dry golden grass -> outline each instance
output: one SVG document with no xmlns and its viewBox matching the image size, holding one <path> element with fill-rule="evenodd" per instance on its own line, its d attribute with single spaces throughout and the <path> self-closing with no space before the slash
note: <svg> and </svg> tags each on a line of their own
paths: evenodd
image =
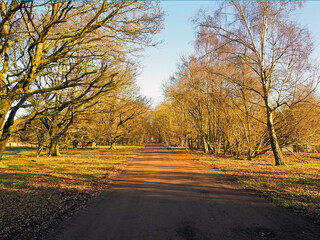
<svg viewBox="0 0 320 240">
<path fill-rule="evenodd" d="M 62 155 L 58 157 L 52 157 L 42 156 L 36 159 L 34 150 L 17 148 L 7 150 L 3 159 L 3 163 L 7 167 L 0 169 L 0 239 L 11 239 L 20 238 L 23 233 L 23 239 L 29 239 L 33 238 L 33 234 L 39 234 L 49 226 L 54 226 L 60 219 L 72 214 L 75 210 L 80 208 L 92 197 L 105 188 L 110 179 L 110 175 L 114 175 L 125 166 L 128 160 L 137 154 L 140 147 L 119 147 L 115 150 L 110 150 L 105 148 L 89 149 L 81 149 L 62 151 Z M 29 233 L 25 231 L 28 229 Z"/>
<path fill-rule="evenodd" d="M 298 159 L 292 155 L 285 155 L 286 166 L 275 166 L 273 157 L 270 153 L 250 161 L 246 160 L 235 159 L 221 155 L 215 155 L 205 154 L 198 152 L 190 151 L 186 154 L 191 158 L 222 172 L 231 178 L 233 178 L 246 187 L 256 190 L 260 192 L 269 199 L 281 206 L 292 209 L 300 214 L 307 216 L 320 223 L 320 154 L 300 153 Z M 183 150 L 178 151 L 185 152 Z"/>
</svg>

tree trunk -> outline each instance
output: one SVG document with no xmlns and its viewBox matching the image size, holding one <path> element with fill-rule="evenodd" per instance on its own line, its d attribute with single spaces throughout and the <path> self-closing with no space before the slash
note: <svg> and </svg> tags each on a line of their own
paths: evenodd
<svg viewBox="0 0 320 240">
<path fill-rule="evenodd" d="M 11 135 L 12 129 L 11 130 L 11 125 L 6 123 L 3 128 L 2 131 L 2 133 L 0 141 L 0 162 L 1 162 L 2 157 L 5 150 L 7 144 Z"/>
<path fill-rule="evenodd" d="M 206 140 L 203 136 L 203 149 L 204 153 L 209 153 L 208 145 Z"/>
<path fill-rule="evenodd" d="M 188 151 L 189 147 L 189 141 L 186 135 L 185 138 L 185 150 Z"/>
<path fill-rule="evenodd" d="M 209 153 L 211 154 L 215 153 L 215 148 L 213 147 L 208 139 L 207 134 L 206 136 L 203 132 L 202 134 L 202 140 L 203 146 L 203 150 L 205 153 Z"/>
<path fill-rule="evenodd" d="M 79 143 L 77 140 L 73 140 L 72 145 L 73 145 L 73 149 L 76 149 Z"/>
<path fill-rule="evenodd" d="M 271 111 L 267 110 L 267 127 L 268 129 L 271 146 L 274 155 L 275 161 L 275 165 L 277 166 L 281 165 L 285 165 L 280 147 L 278 141 L 275 131 L 274 126 L 273 119 L 273 115 Z"/>
<path fill-rule="evenodd" d="M 43 145 L 39 143 L 37 144 L 37 148 L 36 157 L 38 158 L 40 156 L 41 152 L 43 149 Z"/>
<path fill-rule="evenodd" d="M 60 154 L 59 150 L 59 146 L 58 141 L 59 143 L 59 138 L 55 137 L 53 138 L 51 138 L 50 141 L 48 156 L 59 156 Z"/>
<path fill-rule="evenodd" d="M 112 141 L 110 145 L 110 149 L 115 149 L 115 141 Z"/>
<path fill-rule="evenodd" d="M 6 147 L 8 140 L 9 139 L 4 140 L 0 141 L 0 168 L 6 167 L 5 166 L 2 162 L 1 159 L 2 161 L 2 157 Z"/>
</svg>

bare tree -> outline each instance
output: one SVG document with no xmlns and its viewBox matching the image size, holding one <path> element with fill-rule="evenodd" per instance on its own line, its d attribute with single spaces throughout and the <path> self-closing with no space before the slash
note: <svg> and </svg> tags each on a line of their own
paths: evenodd
<svg viewBox="0 0 320 240">
<path fill-rule="evenodd" d="M 152 35 L 158 32 L 161 27 L 163 13 L 157 3 L 149 1 L 97 1 L 93 2 L 65 1 L 11 1 L 7 2 L 3 0 L 1 4 L 1 17 L 0 21 L 1 39 L 0 54 L 1 60 L 0 83 L 0 158 L 1 158 L 7 142 L 15 127 L 18 123 L 33 118 L 33 114 L 17 118 L 18 111 L 29 107 L 28 100 L 33 95 L 77 87 L 87 83 L 83 82 L 84 77 L 97 73 L 102 76 L 108 66 L 106 61 L 94 61 L 95 56 L 103 60 L 101 55 L 94 55 L 85 49 L 103 46 L 111 52 L 119 51 L 125 45 L 122 51 L 131 52 L 138 50 L 144 45 L 153 45 Z M 65 63 L 67 59 L 76 59 L 85 60 L 93 66 L 99 63 L 100 68 L 93 68 L 86 66 L 85 70 L 76 77 L 71 73 L 67 71 L 61 83 L 53 87 L 45 84 L 41 84 L 42 88 L 38 88 L 37 81 L 42 83 L 50 70 Z M 74 69 L 74 65 L 79 65 L 81 61 L 73 61 L 69 69 Z"/>
<path fill-rule="evenodd" d="M 240 62 L 246 65 L 254 72 L 257 83 L 252 85 L 247 82 L 241 81 L 233 76 L 234 70 L 225 76 L 231 81 L 245 89 L 252 91 L 258 97 L 262 99 L 266 116 L 266 124 L 272 149 L 275 159 L 275 165 L 284 165 L 283 157 L 277 135 L 274 121 L 276 112 L 304 100 L 310 92 L 298 91 L 308 86 L 312 85 L 313 76 L 309 62 L 309 57 L 312 50 L 312 42 L 308 30 L 301 27 L 291 18 L 293 11 L 302 3 L 295 1 L 231 1 L 224 4 L 217 10 L 213 16 L 205 13 L 200 16 L 198 20 L 198 27 L 208 29 L 207 34 L 214 35 L 221 39 L 221 47 L 227 44 L 233 46 L 231 51 L 227 53 L 228 57 L 226 61 Z"/>
<path fill-rule="evenodd" d="M 101 145 L 110 145 L 110 149 L 114 149 L 117 143 L 121 143 L 125 144 L 130 143 L 144 143 L 147 138 L 147 128 L 146 121 L 148 121 L 149 111 L 148 100 L 138 95 L 134 85 L 130 84 L 127 84 L 110 91 L 106 94 L 102 95 L 95 101 L 98 103 L 90 107 L 88 103 L 85 106 L 85 114 L 81 113 L 75 124 L 72 128 L 71 132 L 75 140 L 79 142 L 88 142 L 95 142 Z"/>
</svg>

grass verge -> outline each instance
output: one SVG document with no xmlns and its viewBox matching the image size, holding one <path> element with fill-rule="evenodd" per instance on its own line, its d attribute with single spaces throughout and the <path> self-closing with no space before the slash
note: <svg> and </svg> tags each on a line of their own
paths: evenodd
<svg viewBox="0 0 320 240">
<path fill-rule="evenodd" d="M 320 153 L 300 153 L 298 159 L 291 155 L 285 155 L 286 166 L 274 166 L 274 160 L 271 154 L 262 156 L 250 161 L 247 160 L 235 159 L 218 154 L 216 155 L 204 154 L 200 152 L 192 151 L 187 152 L 180 148 L 174 150 L 187 154 L 190 158 L 224 173 L 229 177 L 238 182 L 247 188 L 253 189 L 261 193 L 270 200 L 280 206 L 289 208 L 301 215 L 307 216 L 316 222 L 320 223 Z"/>
<path fill-rule="evenodd" d="M 129 159 L 137 155 L 141 147 L 130 146 L 126 147 L 120 147 L 114 150 L 110 150 L 105 148 L 87 149 L 80 149 L 61 151 L 62 155 L 58 157 L 52 157 L 42 156 L 38 158 L 35 157 L 35 150 L 31 149 L 15 148 L 10 148 L 6 151 L 2 162 L 6 167 L 0 169 L 0 239 L 36 239 L 41 237 L 47 229 L 53 227 L 60 221 L 69 216 L 75 211 L 83 207 L 89 199 L 98 194 L 110 182 L 110 178 L 118 173 L 125 166 Z"/>
</svg>

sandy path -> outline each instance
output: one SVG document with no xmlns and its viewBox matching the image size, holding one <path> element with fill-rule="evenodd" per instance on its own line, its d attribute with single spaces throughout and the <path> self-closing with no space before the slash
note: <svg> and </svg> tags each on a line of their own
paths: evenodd
<svg viewBox="0 0 320 240">
<path fill-rule="evenodd" d="M 45 239 L 70 240 L 116 239 L 131 240 L 141 240 L 146 239 L 155 240 L 184 239 L 188 240 L 259 239 L 303 240 L 308 239 L 320 239 L 320 226 L 312 223 L 300 217 L 293 215 L 290 211 L 277 207 L 250 191 L 241 189 L 238 185 L 224 180 L 224 177 L 214 171 L 169 150 L 158 144 L 149 144 L 137 158 L 133 160 L 123 173 L 115 180 L 110 188 L 90 203 L 87 208 L 77 213 L 48 235 Z"/>
</svg>

